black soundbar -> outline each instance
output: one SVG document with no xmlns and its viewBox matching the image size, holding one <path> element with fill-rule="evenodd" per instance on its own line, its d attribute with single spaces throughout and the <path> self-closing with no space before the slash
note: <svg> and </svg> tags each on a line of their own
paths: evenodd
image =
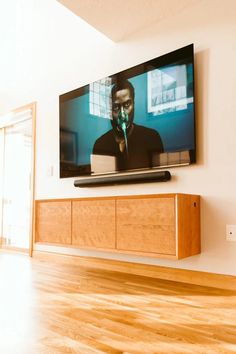
<svg viewBox="0 0 236 354">
<path fill-rule="evenodd" d="M 133 174 L 127 175 L 107 176 L 103 176 L 87 178 L 82 178 L 74 181 L 74 186 L 77 187 L 91 187 L 102 186 L 122 184 L 144 183 L 149 182 L 163 182 L 168 181 L 171 179 L 171 175 L 169 171 L 154 171 L 156 172 L 144 173 Z"/>
</svg>

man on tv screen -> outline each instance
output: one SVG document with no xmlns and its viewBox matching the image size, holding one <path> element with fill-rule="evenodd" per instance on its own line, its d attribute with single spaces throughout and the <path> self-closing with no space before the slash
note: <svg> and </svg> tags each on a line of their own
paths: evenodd
<svg viewBox="0 0 236 354">
<path fill-rule="evenodd" d="M 112 129 L 107 132 L 96 140 L 93 149 L 93 155 L 102 155 L 115 157 L 116 169 L 117 171 L 133 169 L 146 168 L 153 167 L 153 156 L 163 152 L 163 146 L 161 138 L 159 134 L 156 130 L 136 124 L 134 122 L 134 110 L 135 94 L 133 85 L 127 80 L 119 80 L 113 87 L 111 92 L 112 108 L 112 117 L 111 121 Z"/>
</svg>

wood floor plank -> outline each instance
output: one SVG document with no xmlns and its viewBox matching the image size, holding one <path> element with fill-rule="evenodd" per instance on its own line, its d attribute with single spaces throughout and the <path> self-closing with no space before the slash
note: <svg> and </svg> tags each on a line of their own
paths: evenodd
<svg viewBox="0 0 236 354">
<path fill-rule="evenodd" d="M 73 263 L 73 256 L 64 262 L 48 255 L 47 261 L 16 254 L 5 254 L 0 252 L 0 354 L 31 354 L 64 353 L 97 354 L 107 353 L 114 354 L 225 354 L 236 353 L 236 291 L 225 290 L 158 279 L 91 267 Z"/>
</svg>

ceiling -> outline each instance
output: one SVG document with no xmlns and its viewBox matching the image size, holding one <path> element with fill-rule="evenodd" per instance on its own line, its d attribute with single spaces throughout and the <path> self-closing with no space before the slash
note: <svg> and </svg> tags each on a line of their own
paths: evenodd
<svg viewBox="0 0 236 354">
<path fill-rule="evenodd" d="M 133 33 L 154 23 L 159 22 L 167 18 L 178 14 L 186 8 L 201 0 L 56 0 L 59 2 L 106 36 L 115 42 L 123 40 Z"/>
</svg>

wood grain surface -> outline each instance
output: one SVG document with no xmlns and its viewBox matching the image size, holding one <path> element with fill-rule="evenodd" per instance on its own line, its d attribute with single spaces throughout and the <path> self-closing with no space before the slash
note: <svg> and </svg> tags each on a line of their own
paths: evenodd
<svg viewBox="0 0 236 354">
<path fill-rule="evenodd" d="M 231 354 L 236 353 L 236 292 L 192 285 L 92 268 L 87 262 L 86 266 L 76 264 L 73 257 L 49 257 L 42 260 L 14 254 L 9 255 L 0 252 L 0 277 L 1 281 L 0 302 L 0 353 L 7 354 L 55 354 L 62 353 L 99 354 L 103 353 L 120 354 Z"/>
<path fill-rule="evenodd" d="M 121 250 L 128 250 L 144 252 L 158 253 L 170 255 L 176 255 L 175 224 L 175 198 L 152 198 L 152 199 L 143 197 L 139 199 L 124 199 L 117 200 L 117 248 Z"/>
<path fill-rule="evenodd" d="M 177 236 L 178 240 L 178 248 L 177 252 L 178 254 L 178 258 L 182 258 L 186 257 L 190 255 L 195 255 L 201 253 L 200 230 L 200 197 L 196 195 L 177 195 L 177 205 L 176 209 L 178 210 L 177 217 L 178 232 Z"/>
<path fill-rule="evenodd" d="M 198 195 L 176 194 L 140 195 L 130 196 L 83 198 L 79 199 L 43 200 L 36 201 L 36 242 L 54 244 L 58 243 L 78 248 L 90 249 L 120 253 L 152 257 L 157 257 L 173 259 L 180 259 L 200 253 L 200 199 Z M 62 209 L 63 205 L 65 209 L 65 214 Z"/>
<path fill-rule="evenodd" d="M 35 238 L 36 242 L 40 242 L 66 244 L 71 244 L 71 201 L 63 201 L 41 201 L 36 203 L 36 209 L 35 232 Z"/>
<path fill-rule="evenodd" d="M 84 200 L 80 201 L 72 201 L 72 244 L 81 247 L 88 247 L 99 248 L 114 249 L 116 244 L 115 235 L 115 200 Z"/>
</svg>

